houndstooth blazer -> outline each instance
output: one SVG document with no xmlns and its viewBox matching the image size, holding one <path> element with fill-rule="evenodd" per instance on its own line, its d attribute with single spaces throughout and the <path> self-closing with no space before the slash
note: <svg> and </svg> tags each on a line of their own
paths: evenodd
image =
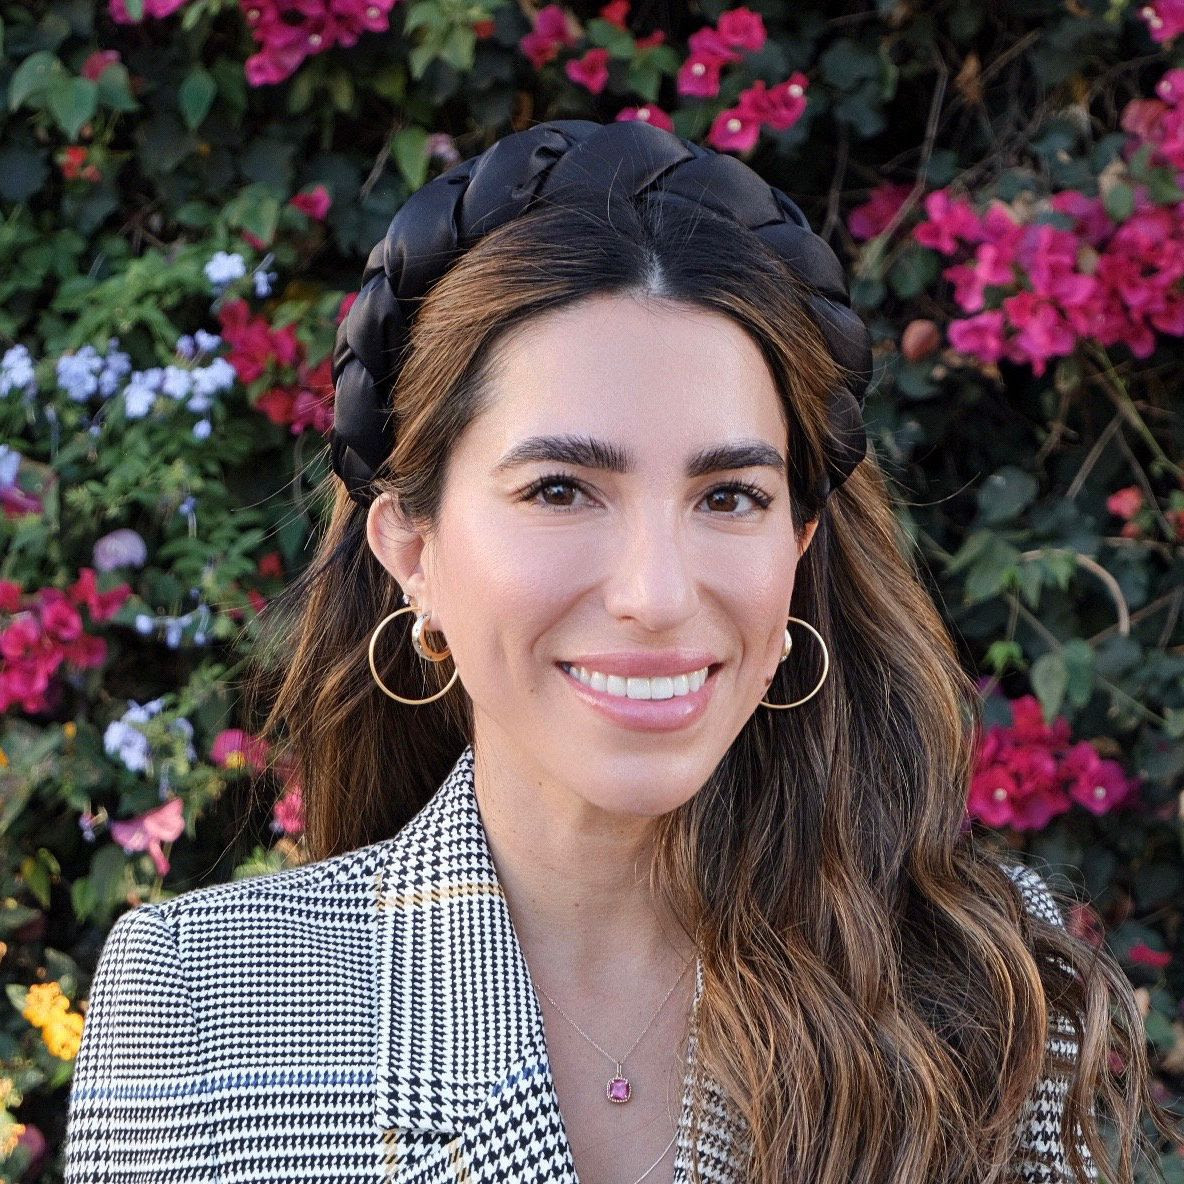
<svg viewBox="0 0 1184 1184">
<path fill-rule="evenodd" d="M 143 905 L 119 917 L 100 954 L 69 1100 L 65 1149 L 65 1184 L 324 1184 L 454 1184 L 578 1184 L 550 1070 L 541 1012 L 493 864 L 473 789 L 473 754 L 470 746 L 423 809 L 393 838 L 294 869 L 188 891 L 164 903 Z M 1065 1084 L 1045 1079 L 1028 1105 L 1025 1180 L 1052 1181 L 1063 1156 L 1059 1125 Z M 744 1139 L 719 1088 L 707 1081 L 709 1107 L 698 1145 L 705 1184 L 740 1184 L 731 1138 Z M 690 1083 L 695 1044 L 692 1030 L 674 1172 L 675 1184 L 689 1184 Z M 1029 907 L 1059 923 L 1059 911 L 1036 872 L 1016 868 Z"/>
</svg>

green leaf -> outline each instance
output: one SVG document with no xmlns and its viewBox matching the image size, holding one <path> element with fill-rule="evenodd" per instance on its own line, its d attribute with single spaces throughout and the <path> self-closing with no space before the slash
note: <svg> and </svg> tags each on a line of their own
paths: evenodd
<svg viewBox="0 0 1184 1184">
<path fill-rule="evenodd" d="M 428 166 L 427 146 L 428 132 L 424 129 L 415 125 L 400 129 L 391 139 L 391 149 L 398 168 L 412 190 L 417 189 L 425 182 Z"/>
<path fill-rule="evenodd" d="M 123 63 L 114 63 L 106 68 L 97 81 L 99 104 L 119 112 L 132 112 L 140 109 L 140 105 L 132 92 L 128 70 Z"/>
<path fill-rule="evenodd" d="M 1018 467 L 1008 465 L 987 477 L 977 491 L 980 518 L 983 522 L 995 525 L 1013 520 L 1032 503 L 1038 490 L 1038 483 L 1032 475 Z"/>
<path fill-rule="evenodd" d="M 889 283 L 897 295 L 903 299 L 912 299 L 921 295 L 937 280 L 941 269 L 941 259 L 937 253 L 919 245 L 910 244 L 903 249 L 895 259 L 889 271 Z"/>
<path fill-rule="evenodd" d="M 217 93 L 217 86 L 212 75 L 199 65 L 187 75 L 178 89 L 178 102 L 182 117 L 186 125 L 191 131 L 195 131 L 201 124 L 209 113 Z"/>
<path fill-rule="evenodd" d="M 1016 641 L 998 640 L 990 644 L 983 661 L 995 674 L 1000 675 L 1010 668 L 1023 669 L 1023 651 Z"/>
<path fill-rule="evenodd" d="M 633 57 L 636 51 L 636 41 L 630 32 L 608 21 L 599 18 L 595 18 L 587 22 L 586 33 L 591 44 L 596 47 L 608 49 L 611 57 L 628 59 Z"/>
<path fill-rule="evenodd" d="M 1070 674 L 1061 652 L 1053 651 L 1043 655 L 1034 662 L 1030 674 L 1032 686 L 1043 708 L 1046 722 L 1050 722 L 1059 712 L 1064 700 L 1069 684 Z"/>
<path fill-rule="evenodd" d="M 143 19 L 144 11 L 144 0 L 125 0 L 127 12 L 132 22 L 139 22 Z"/>
<path fill-rule="evenodd" d="M 450 31 L 444 41 L 440 51 L 440 57 L 459 71 L 466 71 L 472 68 L 476 42 L 476 37 L 471 27 L 464 25 L 456 25 Z"/>
<path fill-rule="evenodd" d="M 1134 192 L 1132 187 L 1122 182 L 1116 182 L 1109 186 L 1103 195 L 1103 204 L 1108 214 L 1117 222 L 1124 222 L 1131 217 L 1134 210 Z"/>
<path fill-rule="evenodd" d="M 422 78 L 428 67 L 435 58 L 436 50 L 432 44 L 423 44 L 413 47 L 408 55 L 408 61 L 412 78 L 418 80 Z"/>
<path fill-rule="evenodd" d="M 416 29 L 423 27 L 435 32 L 442 32 L 448 25 L 448 17 L 433 0 L 428 0 L 408 8 L 404 20 L 404 32 L 410 32 Z"/>
<path fill-rule="evenodd" d="M 1068 685 L 1067 689 L 1069 701 L 1076 707 L 1084 707 L 1088 702 L 1094 690 L 1094 667 L 1095 655 L 1093 649 L 1083 639 L 1075 638 L 1067 642 L 1062 649 L 1062 656 L 1068 676 Z"/>
<path fill-rule="evenodd" d="M 642 98 L 649 103 L 656 103 L 658 97 L 663 76 L 661 70 L 651 62 L 647 60 L 635 60 L 629 67 L 627 78 L 629 88 Z"/>
<path fill-rule="evenodd" d="M 29 99 L 40 97 L 55 77 L 60 77 L 64 69 L 56 57 L 48 51 L 43 50 L 34 53 L 24 60 L 13 74 L 9 85 L 8 104 L 9 110 L 15 110 Z"/>
<path fill-rule="evenodd" d="M 55 81 L 47 91 L 47 106 L 61 128 L 71 140 L 75 139 L 84 124 L 93 117 L 97 109 L 98 87 L 93 80 L 82 78 L 68 78 Z"/>
</svg>

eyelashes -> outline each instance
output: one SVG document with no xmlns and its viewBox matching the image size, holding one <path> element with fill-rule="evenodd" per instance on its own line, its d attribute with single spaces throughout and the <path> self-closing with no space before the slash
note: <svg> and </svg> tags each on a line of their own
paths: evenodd
<svg viewBox="0 0 1184 1184">
<path fill-rule="evenodd" d="M 539 478 L 521 492 L 519 500 L 533 503 L 545 489 L 556 487 L 569 487 L 587 495 L 587 490 L 581 482 L 568 474 L 553 473 Z M 746 482 L 734 481 L 715 486 L 705 494 L 704 499 L 723 493 L 738 493 L 750 497 L 760 510 L 767 509 L 774 499 L 761 488 Z M 540 503 L 548 509 L 561 513 L 575 510 L 574 506 L 557 506 L 546 503 Z M 740 513 L 723 513 L 724 517 L 743 518 L 753 516 L 758 510 L 751 510 Z"/>
</svg>

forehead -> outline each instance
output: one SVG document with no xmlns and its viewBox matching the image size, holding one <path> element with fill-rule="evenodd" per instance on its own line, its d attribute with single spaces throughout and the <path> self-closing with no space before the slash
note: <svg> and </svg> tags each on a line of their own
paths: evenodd
<svg viewBox="0 0 1184 1184">
<path fill-rule="evenodd" d="M 596 296 L 539 316 L 509 334 L 494 355 L 489 402 L 475 437 L 483 451 L 500 451 L 525 435 L 569 431 L 615 439 L 643 457 L 669 457 L 674 463 L 705 445 L 740 438 L 762 438 L 783 451 L 786 443 L 786 421 L 778 390 L 759 347 L 743 328 L 722 314 L 689 305 L 648 301 L 625 295 Z"/>
</svg>

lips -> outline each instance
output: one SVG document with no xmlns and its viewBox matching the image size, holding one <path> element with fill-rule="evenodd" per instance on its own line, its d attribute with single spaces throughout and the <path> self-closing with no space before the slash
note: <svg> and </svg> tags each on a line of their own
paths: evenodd
<svg viewBox="0 0 1184 1184">
<path fill-rule="evenodd" d="M 694 689 L 690 689 L 689 676 L 683 675 L 675 676 L 688 679 L 687 693 L 655 698 L 635 698 L 620 694 L 612 694 L 581 681 L 575 672 L 565 668 L 567 663 L 555 663 L 567 686 L 601 717 L 619 727 L 644 732 L 666 732 L 690 727 L 703 717 L 718 681 L 715 675 L 720 667 L 707 664 L 708 673 L 704 681 Z M 628 680 L 643 677 L 613 675 L 628 685 Z M 674 680 L 658 674 L 655 681 L 659 684 Z"/>
</svg>

